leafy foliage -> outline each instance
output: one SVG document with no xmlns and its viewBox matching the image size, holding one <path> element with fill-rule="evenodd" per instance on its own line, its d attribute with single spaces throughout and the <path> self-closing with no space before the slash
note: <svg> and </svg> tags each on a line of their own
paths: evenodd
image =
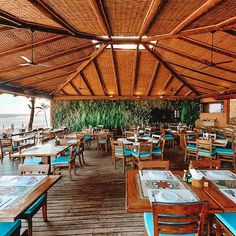
<svg viewBox="0 0 236 236">
<path fill-rule="evenodd" d="M 115 128 L 124 127 L 130 125 L 139 125 L 143 124 L 145 125 L 149 124 L 154 121 L 151 115 L 152 110 L 156 109 L 165 110 L 170 110 L 172 111 L 178 109 L 180 110 L 183 104 L 191 103 L 191 109 L 198 107 L 193 105 L 197 103 L 194 101 L 179 101 L 157 100 L 148 100 L 126 101 L 113 101 L 107 100 L 95 101 L 91 100 L 87 101 L 82 100 L 80 101 L 55 101 L 52 108 L 53 114 L 53 122 L 54 126 L 58 127 L 64 125 L 74 130 L 80 130 L 84 127 L 88 127 L 90 125 L 96 127 L 101 124 L 105 125 L 106 127 Z M 191 113 L 190 120 L 192 121 L 196 117 Z M 187 113 L 185 113 L 188 117 L 183 119 L 189 120 L 189 112 Z M 157 115 L 155 122 L 161 122 Z M 195 109 L 194 114 L 198 113 Z M 185 109 L 186 109 L 187 105 L 184 105 Z M 173 122 L 170 119 L 169 122 Z"/>
</svg>

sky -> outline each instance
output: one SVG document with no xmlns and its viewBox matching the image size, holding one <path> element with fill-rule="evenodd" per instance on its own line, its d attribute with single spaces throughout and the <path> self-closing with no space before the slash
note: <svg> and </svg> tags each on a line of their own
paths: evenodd
<svg viewBox="0 0 236 236">
<path fill-rule="evenodd" d="M 29 114 L 30 112 L 30 110 L 28 106 L 29 102 L 30 99 L 22 96 L 16 96 L 8 94 L 1 94 L 0 97 L 0 114 Z M 49 100 L 45 99 L 37 99 L 36 102 L 36 106 L 40 104 L 41 103 L 45 103 L 49 104 Z"/>
</svg>

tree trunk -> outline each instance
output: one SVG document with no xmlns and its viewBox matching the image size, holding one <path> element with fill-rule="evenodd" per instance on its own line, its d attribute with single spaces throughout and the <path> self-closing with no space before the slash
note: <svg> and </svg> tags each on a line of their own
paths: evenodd
<svg viewBox="0 0 236 236">
<path fill-rule="evenodd" d="M 31 110 L 30 114 L 30 118 L 28 126 L 28 129 L 29 131 L 32 130 L 34 117 L 35 109 L 35 98 L 31 98 L 30 103 L 31 101 L 31 107 L 30 105 Z"/>
</svg>

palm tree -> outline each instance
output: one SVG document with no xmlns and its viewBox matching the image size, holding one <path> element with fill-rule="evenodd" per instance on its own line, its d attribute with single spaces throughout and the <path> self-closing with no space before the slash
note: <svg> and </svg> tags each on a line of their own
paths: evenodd
<svg viewBox="0 0 236 236">
<path fill-rule="evenodd" d="M 30 117 L 28 125 L 28 129 L 29 131 L 32 130 L 34 117 L 35 109 L 35 98 L 31 98 L 30 103 L 32 104 L 28 104 L 29 107 L 31 111 L 30 112 Z"/>
<path fill-rule="evenodd" d="M 35 108 L 40 110 L 36 113 L 36 115 L 37 117 L 38 113 L 43 112 L 44 113 L 45 123 L 46 121 L 46 125 L 48 128 L 48 124 L 46 112 L 49 108 L 49 105 L 44 103 L 41 103 L 40 106 L 39 106 Z"/>
</svg>

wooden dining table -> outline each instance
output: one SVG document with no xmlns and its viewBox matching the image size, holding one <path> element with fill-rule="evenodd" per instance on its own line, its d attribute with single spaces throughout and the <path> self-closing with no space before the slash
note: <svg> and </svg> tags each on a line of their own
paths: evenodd
<svg viewBox="0 0 236 236">
<path fill-rule="evenodd" d="M 207 201 L 209 204 L 209 214 L 213 214 L 225 212 L 236 212 L 236 204 L 228 198 L 209 180 L 204 181 L 208 183 L 208 187 L 198 188 L 194 188 L 190 183 L 188 187 L 197 195 L 200 200 Z M 151 212 L 151 205 L 149 199 L 141 196 L 140 191 L 140 183 L 138 180 L 138 176 L 139 174 L 137 170 L 128 170 L 126 174 L 126 208 L 127 212 L 134 213 L 138 213 Z M 172 171 L 173 174 L 182 176 L 184 171 Z"/>
<path fill-rule="evenodd" d="M 35 137 L 35 135 L 33 134 L 29 135 L 31 134 L 27 135 L 21 136 L 14 136 L 13 135 L 12 140 L 15 146 L 16 145 L 18 146 L 21 145 L 19 144 L 28 140 L 34 139 Z"/>
<path fill-rule="evenodd" d="M 0 183 L 1 187 L 0 194 L 0 199 L 9 199 L 4 202 L 4 201 L 0 203 L 0 221 L 10 222 L 20 218 L 23 213 L 36 201 L 44 194 L 59 180 L 61 176 L 55 175 L 48 175 L 50 176 L 46 176 L 35 186 L 20 186 L 23 188 L 19 190 L 19 186 L 15 186 L 10 184 L 6 185 L 4 191 L 4 185 L 2 186 L 1 182 L 1 178 L 5 183 L 8 179 L 9 184 L 12 178 L 13 182 L 15 178 L 24 178 L 24 176 L 0 176 Z M 10 191 L 15 192 L 16 196 L 14 195 L 15 198 L 11 199 L 12 196 L 5 195 Z"/>
<path fill-rule="evenodd" d="M 225 148 L 227 146 L 228 142 L 228 140 L 226 139 L 214 139 L 216 140 L 212 140 L 212 145 L 216 147 L 221 147 Z M 188 140 L 187 143 L 192 144 L 196 144 L 197 141 L 195 140 Z"/>
</svg>

